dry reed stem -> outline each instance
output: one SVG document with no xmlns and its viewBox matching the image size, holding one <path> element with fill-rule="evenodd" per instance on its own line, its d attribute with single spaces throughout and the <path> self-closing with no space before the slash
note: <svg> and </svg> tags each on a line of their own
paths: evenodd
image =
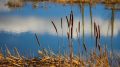
<svg viewBox="0 0 120 67">
<path fill-rule="evenodd" d="M 53 21 L 51 21 L 56 31 L 56 33 L 58 33 L 57 28 Z"/>
<path fill-rule="evenodd" d="M 78 25 L 79 29 L 78 27 L 79 30 L 79 34 L 80 32 L 80 20 L 79 23 L 79 27 Z"/>
<path fill-rule="evenodd" d="M 39 45 L 40 47 L 41 45 L 39 40 L 36 33 L 35 35 Z"/>
<path fill-rule="evenodd" d="M 86 46 L 85 43 L 83 44 L 86 51 L 87 52 Z"/>
<path fill-rule="evenodd" d="M 62 17 L 61 19 L 61 28 L 63 28 Z"/>
<path fill-rule="evenodd" d="M 71 27 L 71 40 L 73 37 L 73 27 Z"/>
</svg>

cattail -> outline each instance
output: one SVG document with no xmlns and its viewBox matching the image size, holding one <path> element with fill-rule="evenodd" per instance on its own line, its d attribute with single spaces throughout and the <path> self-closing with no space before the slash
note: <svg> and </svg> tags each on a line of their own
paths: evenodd
<svg viewBox="0 0 120 67">
<path fill-rule="evenodd" d="M 73 11 L 71 11 L 72 15 L 72 28 L 74 24 L 74 20 Z"/>
<path fill-rule="evenodd" d="M 54 23 L 55 22 L 51 21 L 56 31 L 57 34 L 57 31 L 58 33 L 57 28 Z"/>
<path fill-rule="evenodd" d="M 63 28 L 62 19 L 61 17 L 61 28 Z"/>
<path fill-rule="evenodd" d="M 96 37 L 96 49 L 97 47 L 97 35 Z"/>
<path fill-rule="evenodd" d="M 96 23 L 94 21 L 94 36 L 96 36 Z"/>
<path fill-rule="evenodd" d="M 79 27 L 78 25 L 79 29 L 78 27 L 79 30 L 79 34 L 80 32 L 80 20 L 79 23 Z"/>
<path fill-rule="evenodd" d="M 98 45 L 99 49 L 99 53 L 101 49 L 101 48 L 100 44 Z"/>
<path fill-rule="evenodd" d="M 86 43 L 83 44 L 86 51 L 87 53 L 87 50 L 85 44 Z"/>
<path fill-rule="evenodd" d="M 100 26 L 98 24 L 99 34 L 99 40 L 100 38 Z"/>
<path fill-rule="evenodd" d="M 35 34 L 36 38 L 38 42 L 39 46 L 41 46 L 41 45 L 37 36 L 37 34 Z"/>
<path fill-rule="evenodd" d="M 69 28 L 71 24 L 71 15 L 70 13 L 70 17 Z"/>
<path fill-rule="evenodd" d="M 97 37 L 98 39 L 98 33 L 97 24 L 96 27 Z"/>
<path fill-rule="evenodd" d="M 66 17 L 68 25 L 69 28 L 69 23 L 67 15 Z"/>
<path fill-rule="evenodd" d="M 73 27 L 71 27 L 71 40 L 73 37 Z"/>
<path fill-rule="evenodd" d="M 99 47 L 100 57 L 102 60 L 102 53 L 100 52 L 102 52 L 100 44 L 98 45 Z"/>
<path fill-rule="evenodd" d="M 67 33 L 69 41 L 70 40 L 70 36 L 68 32 Z"/>
</svg>

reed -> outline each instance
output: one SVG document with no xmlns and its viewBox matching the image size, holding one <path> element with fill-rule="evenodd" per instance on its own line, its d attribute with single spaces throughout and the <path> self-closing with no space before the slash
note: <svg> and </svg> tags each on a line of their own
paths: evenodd
<svg viewBox="0 0 120 67">
<path fill-rule="evenodd" d="M 36 38 L 38 42 L 39 46 L 41 46 L 41 45 L 36 33 L 35 34 Z"/>
<path fill-rule="evenodd" d="M 51 21 L 56 31 L 56 33 L 58 33 L 57 28 L 53 21 Z"/>
</svg>

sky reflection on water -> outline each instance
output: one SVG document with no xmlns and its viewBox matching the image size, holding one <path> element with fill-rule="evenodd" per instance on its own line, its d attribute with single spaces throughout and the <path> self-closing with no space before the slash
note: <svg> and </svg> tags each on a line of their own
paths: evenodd
<svg viewBox="0 0 120 67">
<path fill-rule="evenodd" d="M 51 22 L 52 19 L 56 25 L 58 29 L 59 40 L 60 40 L 61 53 L 63 53 L 62 49 L 63 45 L 62 38 L 62 32 L 60 19 L 62 16 L 63 20 L 63 28 L 64 43 L 66 48 L 68 46 L 67 31 L 67 21 L 65 17 L 67 14 L 68 18 L 71 11 L 71 6 L 69 5 L 65 6 L 61 5 L 57 5 L 54 3 L 50 4 L 54 7 L 51 7 L 51 9 L 49 9 L 49 4 L 47 9 L 45 12 L 45 9 L 39 8 L 35 10 L 32 10 L 32 5 L 30 4 L 23 8 L 23 10 L 20 9 L 11 11 L 7 6 L 3 6 L 5 1 L 3 0 L 1 0 L 0 3 L 0 42 L 1 46 L 0 47 L 3 47 L 3 50 L 5 50 L 4 44 L 6 44 L 12 53 L 12 51 L 13 47 L 17 47 L 19 53 L 26 51 L 28 54 L 30 48 L 35 51 L 35 55 L 36 57 L 38 53 L 37 50 L 40 49 L 34 34 L 37 33 L 39 40 L 44 48 L 44 45 L 48 50 L 48 44 L 52 49 L 55 53 L 56 53 L 58 49 L 58 45 L 57 36 L 56 32 Z M 94 48 L 95 44 L 94 33 L 94 22 L 95 20 L 98 26 L 98 24 L 100 25 L 101 33 L 101 44 L 103 45 L 107 44 L 108 48 L 108 50 L 111 50 L 111 46 L 112 42 L 111 41 L 113 40 L 113 48 L 116 53 L 119 52 L 120 52 L 119 46 L 120 34 L 120 18 L 120 12 L 118 11 L 117 10 L 114 14 L 114 18 L 113 23 L 111 19 L 113 15 L 111 10 L 104 9 L 104 7 L 103 6 L 99 6 L 97 5 L 95 9 L 93 8 L 91 8 L 92 16 L 92 25 L 91 23 L 90 10 L 89 6 L 85 6 L 84 9 L 84 13 L 82 16 L 82 12 L 80 12 L 80 7 L 76 5 L 77 6 L 72 6 L 72 8 L 74 16 L 74 28 L 73 37 L 74 37 L 73 44 L 73 51 L 76 55 L 75 49 L 77 51 L 80 49 L 77 49 L 79 45 L 78 44 L 76 29 L 77 27 L 78 29 L 78 25 L 79 19 L 81 23 L 80 36 L 81 52 L 83 49 L 83 24 L 82 26 L 83 19 L 82 17 L 84 14 L 84 32 L 85 38 L 84 36 L 84 41 L 86 45 L 88 50 L 89 50 L 90 47 Z M 112 23 L 114 24 L 112 29 Z M 112 33 L 113 30 L 113 35 Z M 108 34 L 107 32 L 108 30 Z M 112 38 L 113 36 L 113 39 Z"/>
</svg>

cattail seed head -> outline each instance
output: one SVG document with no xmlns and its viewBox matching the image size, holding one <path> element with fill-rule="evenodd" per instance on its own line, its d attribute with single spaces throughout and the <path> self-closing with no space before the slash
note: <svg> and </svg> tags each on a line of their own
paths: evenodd
<svg viewBox="0 0 120 67">
<path fill-rule="evenodd" d="M 101 48 L 100 44 L 98 45 L 99 49 L 99 53 L 101 49 Z"/>
<path fill-rule="evenodd" d="M 63 28 L 62 17 L 61 19 L 61 28 Z"/>
<path fill-rule="evenodd" d="M 79 23 L 79 27 L 78 25 L 79 29 L 78 27 L 79 30 L 79 34 L 80 32 L 80 20 Z"/>
<path fill-rule="evenodd" d="M 74 19 L 73 12 L 72 10 L 72 28 L 74 24 Z"/>
<path fill-rule="evenodd" d="M 87 53 L 87 50 L 85 44 L 86 43 L 83 44 L 86 51 Z"/>
<path fill-rule="evenodd" d="M 57 34 L 57 31 L 58 33 L 57 28 L 54 23 L 55 22 L 51 21 L 56 31 Z"/>
<path fill-rule="evenodd" d="M 97 35 L 96 37 L 96 49 L 97 47 Z"/>
<path fill-rule="evenodd" d="M 69 28 L 69 23 L 67 15 L 66 17 L 68 25 Z"/>
<path fill-rule="evenodd" d="M 68 32 L 67 33 L 69 41 L 70 40 L 70 36 Z"/>
<path fill-rule="evenodd" d="M 70 20 L 69 25 L 71 25 L 71 13 L 70 16 Z"/>
<path fill-rule="evenodd" d="M 73 37 L 73 27 L 71 27 L 71 40 Z"/>
</svg>

